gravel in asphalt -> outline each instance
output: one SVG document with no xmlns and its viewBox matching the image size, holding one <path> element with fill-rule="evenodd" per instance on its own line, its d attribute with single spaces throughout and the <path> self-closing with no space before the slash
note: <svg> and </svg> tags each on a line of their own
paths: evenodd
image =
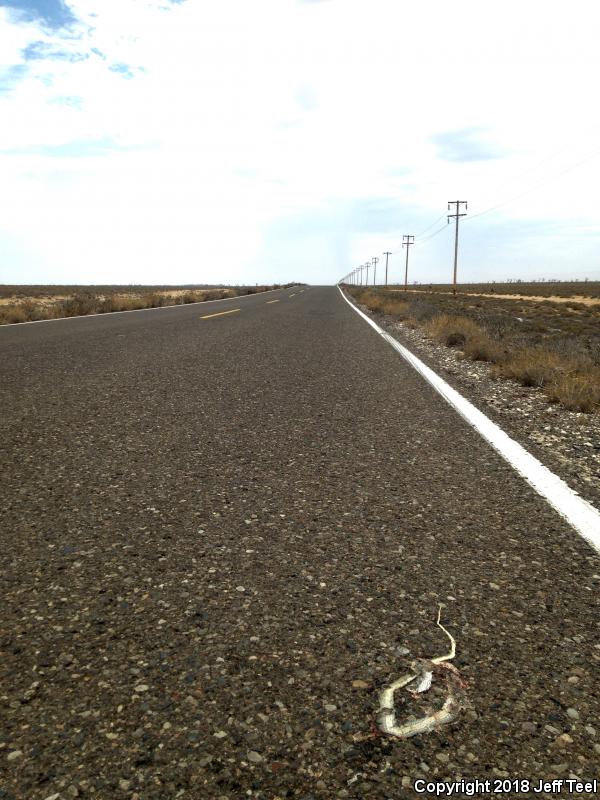
<svg viewBox="0 0 600 800">
<path fill-rule="evenodd" d="M 68 798 L 389 798 L 414 797 L 414 779 L 600 777 L 599 556 L 347 305 L 334 287 L 314 287 L 272 305 L 259 296 L 213 305 L 215 312 L 240 306 L 241 312 L 202 320 L 196 306 L 0 329 L 3 481 L 0 651 L 0 799 Z M 449 642 L 435 624 L 438 602 L 457 645 L 456 665 L 467 682 L 471 707 L 447 729 L 401 741 L 371 735 L 379 689 L 406 671 L 411 658 L 441 655 Z M 397 699 L 397 718 L 440 702 L 435 685 L 418 699 Z"/>
</svg>

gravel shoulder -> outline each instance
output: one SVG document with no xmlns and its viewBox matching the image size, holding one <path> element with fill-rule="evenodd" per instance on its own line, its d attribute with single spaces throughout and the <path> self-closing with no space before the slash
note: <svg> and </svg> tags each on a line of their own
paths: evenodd
<svg viewBox="0 0 600 800">
<path fill-rule="evenodd" d="M 465 359 L 458 350 L 439 344 L 422 332 L 388 316 L 374 315 L 362 304 L 360 309 L 409 349 L 541 461 L 546 466 L 566 481 L 568 485 L 596 507 L 600 509 L 600 414 L 588 414 L 569 411 L 557 404 L 550 404 L 542 391 L 531 387 L 524 387 L 512 381 L 493 377 L 489 364 Z"/>
</svg>

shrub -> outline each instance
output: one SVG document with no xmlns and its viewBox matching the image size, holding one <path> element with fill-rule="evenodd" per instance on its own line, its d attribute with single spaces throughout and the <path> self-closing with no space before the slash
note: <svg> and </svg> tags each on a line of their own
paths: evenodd
<svg viewBox="0 0 600 800">
<path fill-rule="evenodd" d="M 181 297 L 180 302 L 183 304 L 188 304 L 198 302 L 199 297 L 198 293 L 193 292 L 189 291 L 184 293 Z"/>
<path fill-rule="evenodd" d="M 141 299 L 132 295 L 123 296 L 112 294 L 105 298 L 101 305 L 100 312 L 105 313 L 134 310 L 144 306 Z"/>
<path fill-rule="evenodd" d="M 142 299 L 143 303 L 138 307 L 145 308 L 158 308 L 170 304 L 170 298 L 164 295 L 152 292 L 142 295 Z"/>
<path fill-rule="evenodd" d="M 56 305 L 60 310 L 59 316 L 69 317 L 86 315 L 94 313 L 99 313 L 102 303 L 99 297 L 92 293 L 83 291 L 85 292 L 78 292 L 68 299 Z"/>
<path fill-rule="evenodd" d="M 465 342 L 464 349 L 465 356 L 474 361 L 482 361 L 494 363 L 502 363 L 506 356 L 506 351 L 501 345 L 486 334 L 473 336 Z"/>
<path fill-rule="evenodd" d="M 405 301 L 390 299 L 388 299 L 383 302 L 381 309 L 382 313 L 403 319 L 404 319 L 408 316 L 410 307 L 409 303 Z"/>
<path fill-rule="evenodd" d="M 568 374 L 561 377 L 547 389 L 547 393 L 550 400 L 558 402 L 569 410 L 590 413 L 600 407 L 600 370 L 592 370 L 587 373 L 579 374 Z"/>
<path fill-rule="evenodd" d="M 364 290 L 359 296 L 359 302 L 363 305 L 367 306 L 372 312 L 380 312 L 383 301 L 382 297 L 373 291 L 369 290 Z"/>
<path fill-rule="evenodd" d="M 433 338 L 449 347 L 462 346 L 470 339 L 480 339 L 486 336 L 483 329 L 467 317 L 463 317 L 444 314 L 440 314 L 425 323 L 425 328 L 429 335 Z"/>
<path fill-rule="evenodd" d="M 523 386 L 536 387 L 542 387 L 555 384 L 569 372 L 573 369 L 572 364 L 554 352 L 540 348 L 527 348 L 513 352 L 499 368 L 499 374 L 518 380 Z"/>
<path fill-rule="evenodd" d="M 9 305 L 0 307 L 0 324 L 13 324 L 28 321 L 28 317 L 25 311 L 20 305 Z"/>
<path fill-rule="evenodd" d="M 415 323 L 423 323 L 433 319 L 439 314 L 438 309 L 432 304 L 421 298 L 417 298 L 412 300 L 410 305 L 411 309 L 411 316 Z"/>
</svg>

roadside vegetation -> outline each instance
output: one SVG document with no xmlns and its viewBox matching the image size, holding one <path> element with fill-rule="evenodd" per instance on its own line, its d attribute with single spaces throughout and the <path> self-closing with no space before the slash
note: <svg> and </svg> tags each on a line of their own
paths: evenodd
<svg viewBox="0 0 600 800">
<path fill-rule="evenodd" d="M 279 288 L 289 288 L 298 284 L 293 283 L 284 285 L 210 288 L 115 286 L 0 286 L 0 324 L 10 324 L 51 319 L 188 304 L 253 294 Z"/>
<path fill-rule="evenodd" d="M 585 280 L 579 281 L 535 281 L 527 282 L 517 280 L 508 282 L 493 282 L 460 284 L 460 293 L 474 293 L 504 295 L 516 295 L 548 297 L 575 297 L 600 298 L 600 281 L 589 281 Z M 442 293 L 452 292 L 453 286 L 449 284 L 421 284 L 414 286 L 409 286 L 409 289 L 425 290 Z"/>
<path fill-rule="evenodd" d="M 550 402 L 559 403 L 569 410 L 588 413 L 600 411 L 600 306 L 574 303 L 560 304 L 468 296 L 461 293 L 454 296 L 441 293 L 411 290 L 405 293 L 391 290 L 345 287 L 356 301 L 376 314 L 385 315 L 410 327 L 418 328 L 435 341 L 460 351 L 464 358 L 490 363 L 494 377 L 515 380 L 524 386 L 541 388 Z"/>
</svg>

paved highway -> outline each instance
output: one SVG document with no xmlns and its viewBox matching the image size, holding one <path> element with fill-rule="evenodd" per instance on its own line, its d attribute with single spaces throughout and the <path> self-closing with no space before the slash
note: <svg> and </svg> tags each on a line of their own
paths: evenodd
<svg viewBox="0 0 600 800">
<path fill-rule="evenodd" d="M 310 287 L 198 305 L 0 328 L 2 431 L 0 682 L 0 798 L 61 798 L 389 798 L 412 797 L 415 778 L 598 778 L 600 734 L 599 556 L 343 300 L 336 287 Z M 449 643 L 435 623 L 438 603 L 444 604 L 442 620 L 457 641 L 456 659 L 471 705 L 452 726 L 403 741 L 372 735 L 378 690 L 406 670 L 411 657 L 437 657 Z M 397 717 L 443 701 L 434 687 L 418 701 L 398 698 Z"/>
</svg>

